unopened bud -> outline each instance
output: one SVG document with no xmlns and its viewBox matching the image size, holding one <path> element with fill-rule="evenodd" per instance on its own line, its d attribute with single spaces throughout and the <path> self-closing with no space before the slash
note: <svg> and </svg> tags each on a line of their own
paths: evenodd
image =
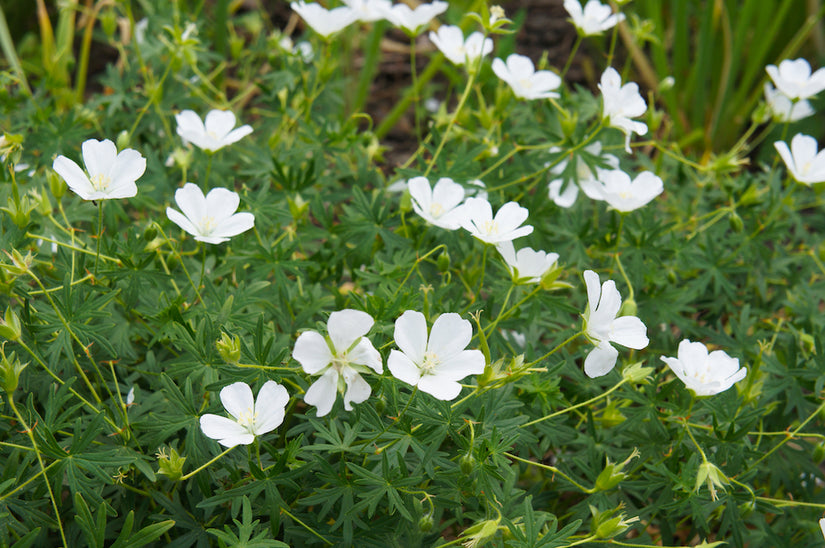
<svg viewBox="0 0 825 548">
<path fill-rule="evenodd" d="M 15 391 L 18 385 L 20 373 L 24 370 L 28 363 L 22 363 L 17 359 L 15 351 L 6 357 L 4 350 L 5 342 L 0 347 L 0 385 L 5 392 L 10 395 Z"/>
<path fill-rule="evenodd" d="M 0 336 L 1 336 L 11 341 L 18 341 L 21 337 L 22 330 L 20 321 L 16 313 L 12 309 L 10 305 L 5 312 L 4 318 L 0 320 Z"/>
<path fill-rule="evenodd" d="M 638 308 L 635 299 L 629 298 L 624 300 L 620 309 L 619 316 L 635 316 L 638 310 Z"/>
<path fill-rule="evenodd" d="M 464 475 L 468 475 L 472 473 L 476 466 L 477 462 L 471 453 L 467 453 L 460 458 L 459 462 L 459 466 L 461 471 Z"/>
<path fill-rule="evenodd" d="M 118 135 L 116 139 L 116 145 L 118 150 L 122 150 L 128 148 L 130 144 L 130 133 L 126 130 L 122 130 Z"/>
<path fill-rule="evenodd" d="M 65 194 L 67 186 L 61 177 L 53 170 L 49 169 L 47 172 L 47 179 L 50 191 L 53 196 L 58 200 Z"/>
<path fill-rule="evenodd" d="M 744 224 L 742 219 L 735 211 L 731 211 L 729 218 L 729 223 L 731 228 L 734 232 L 741 233 L 744 229 Z"/>
<path fill-rule="evenodd" d="M 220 355 L 227 363 L 235 365 L 239 363 L 241 355 L 241 344 L 240 337 L 236 335 L 231 337 L 226 333 L 222 331 L 221 337 L 215 344 Z"/>
<path fill-rule="evenodd" d="M 418 526 L 419 530 L 426 533 L 431 531 L 434 525 L 434 521 L 431 513 L 423 516 L 419 519 Z"/>
</svg>

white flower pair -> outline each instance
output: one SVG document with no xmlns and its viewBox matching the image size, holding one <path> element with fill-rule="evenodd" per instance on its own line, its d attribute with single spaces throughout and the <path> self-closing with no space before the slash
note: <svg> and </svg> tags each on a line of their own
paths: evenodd
<svg viewBox="0 0 825 548">
<path fill-rule="evenodd" d="M 369 397 L 372 389 L 360 375 L 371 370 L 380 375 L 383 371 L 383 363 L 379 353 L 365 336 L 372 327 L 374 320 L 368 313 L 347 309 L 331 313 L 327 323 L 327 338 L 316 331 L 306 331 L 297 338 L 292 357 L 300 363 L 306 373 L 321 376 L 307 390 L 304 400 L 317 408 L 317 416 L 323 416 L 330 412 L 339 392 L 343 394 L 345 409 L 350 411 L 353 403 L 361 403 Z M 455 313 L 442 314 L 435 321 L 429 334 L 424 316 L 419 312 L 408 310 L 395 321 L 394 339 L 400 350 L 392 350 L 387 364 L 390 371 L 399 380 L 415 386 L 439 399 L 450 400 L 456 397 L 462 388 L 458 381 L 469 375 L 482 373 L 485 365 L 484 357 L 479 350 L 465 350 L 472 337 L 472 325 Z"/>
</svg>

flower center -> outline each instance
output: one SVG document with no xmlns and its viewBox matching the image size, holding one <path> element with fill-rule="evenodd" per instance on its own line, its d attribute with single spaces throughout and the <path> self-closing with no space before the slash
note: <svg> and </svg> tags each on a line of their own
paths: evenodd
<svg viewBox="0 0 825 548">
<path fill-rule="evenodd" d="M 200 227 L 203 235 L 209 235 L 215 229 L 217 225 L 217 221 L 213 217 L 209 216 L 204 216 L 201 220 Z"/>
<path fill-rule="evenodd" d="M 494 219 L 489 221 L 485 221 L 481 223 L 479 227 L 481 231 L 486 234 L 499 234 L 499 228 L 497 223 Z"/>
<path fill-rule="evenodd" d="M 257 415 L 252 407 L 250 407 L 241 412 L 237 420 L 238 424 L 239 424 L 251 432 L 252 432 Z"/>
<path fill-rule="evenodd" d="M 442 205 L 439 203 L 433 203 L 430 207 L 430 213 L 431 213 L 433 217 L 439 217 L 444 214 L 444 209 Z"/>
<path fill-rule="evenodd" d="M 98 174 L 90 178 L 91 183 L 93 188 L 98 191 L 102 191 L 108 188 L 112 182 L 111 178 L 104 174 Z"/>
<path fill-rule="evenodd" d="M 425 352 L 423 360 L 420 366 L 423 375 L 429 374 L 433 374 L 435 369 L 441 362 L 441 361 L 435 352 Z"/>
<path fill-rule="evenodd" d="M 529 90 L 533 88 L 533 81 L 530 79 L 524 78 L 520 78 L 518 81 L 519 85 L 524 89 Z"/>
</svg>

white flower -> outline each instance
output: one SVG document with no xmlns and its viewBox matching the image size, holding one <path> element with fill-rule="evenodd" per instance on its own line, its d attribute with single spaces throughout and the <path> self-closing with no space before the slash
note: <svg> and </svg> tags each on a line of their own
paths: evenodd
<svg viewBox="0 0 825 548">
<path fill-rule="evenodd" d="M 528 216 L 528 210 L 515 202 L 508 202 L 501 207 L 493 218 L 491 205 L 486 199 L 473 197 L 467 199 L 464 205 L 461 226 L 481 241 L 492 244 L 512 240 L 532 233 L 533 227 L 529 225 L 521 226 Z"/>
<path fill-rule="evenodd" d="M 485 366 L 485 358 L 480 350 L 464 350 L 472 338 L 472 327 L 470 321 L 462 319 L 457 313 L 445 313 L 436 318 L 428 337 L 425 316 L 419 312 L 408 310 L 395 321 L 394 339 L 400 351 L 393 349 L 388 359 L 388 367 L 393 376 L 441 400 L 452 400 L 461 392 L 461 385 L 457 382 L 469 375 L 483 373 Z"/>
<path fill-rule="evenodd" d="M 807 100 L 799 100 L 794 102 L 781 92 L 773 88 L 767 81 L 764 85 L 765 97 L 767 106 L 772 118 L 779 122 L 791 122 L 800 120 L 813 115 L 815 111 Z"/>
<path fill-rule="evenodd" d="M 588 377 L 593 378 L 605 375 L 613 369 L 619 352 L 609 343 L 613 342 L 634 349 L 641 349 L 649 345 L 645 326 L 638 317 L 632 316 L 617 317 L 621 307 L 621 297 L 613 280 L 609 280 L 600 286 L 599 274 L 587 269 L 584 274 L 588 297 L 588 307 L 584 314 L 585 334 L 596 346 L 585 359 L 584 370 Z"/>
<path fill-rule="evenodd" d="M 819 521 L 819 524 L 824 537 L 825 535 L 825 518 L 821 518 Z"/>
<path fill-rule="evenodd" d="M 296 341 L 292 356 L 299 362 L 306 373 L 321 376 L 309 387 L 303 399 L 306 403 L 316 406 L 318 418 L 325 415 L 331 410 L 339 391 L 343 394 L 344 406 L 347 411 L 352 410 L 352 403 L 361 403 L 369 397 L 371 389 L 368 383 L 359 374 L 368 372 L 368 368 L 379 374 L 383 371 L 382 357 L 365 336 L 374 323 L 373 318 L 365 312 L 349 309 L 331 313 L 327 323 L 328 340 L 317 331 L 307 331 L 301 334 Z"/>
<path fill-rule="evenodd" d="M 594 193 L 593 188 L 598 189 L 598 184 L 597 176 L 581 155 L 575 157 L 576 165 L 575 178 L 567 180 L 567 185 L 564 191 L 561 190 L 566 180 L 562 178 L 557 178 L 550 181 L 548 187 L 548 195 L 559 207 L 568 208 L 574 204 L 578 194 L 579 185 L 587 196 L 593 199 L 602 200 L 601 193 Z M 619 169 L 619 159 L 611 154 L 602 154 L 602 143 L 595 142 L 582 149 L 589 154 L 596 157 L 598 161 L 613 169 Z M 568 160 L 564 159 L 549 171 L 555 175 L 562 175 L 567 168 Z M 560 148 L 552 147 L 548 152 L 553 153 L 561 152 Z M 596 174 L 600 171 L 600 167 L 595 167 Z"/>
<path fill-rule="evenodd" d="M 178 189 L 175 194 L 175 202 L 184 214 L 168 206 L 166 213 L 169 219 L 191 235 L 198 241 L 215 244 L 227 241 L 232 237 L 254 227 L 254 214 L 246 212 L 235 213 L 241 200 L 238 194 L 225 188 L 214 188 L 205 196 L 199 187 L 192 183 L 186 183 L 183 188 Z"/>
<path fill-rule="evenodd" d="M 407 181 L 414 211 L 430 224 L 450 230 L 455 230 L 461 227 L 464 212 L 461 203 L 465 195 L 464 187 L 449 178 L 440 178 L 432 189 L 426 177 L 416 177 Z"/>
<path fill-rule="evenodd" d="M 429 38 L 444 55 L 449 60 L 454 64 L 460 66 L 466 63 L 472 64 L 480 57 L 486 56 L 493 50 L 493 41 L 489 38 L 484 38 L 483 34 L 477 31 L 470 34 L 465 41 L 463 32 L 459 27 L 450 25 L 442 25 L 437 31 L 429 33 Z"/>
<path fill-rule="evenodd" d="M 825 68 L 821 68 L 812 74 L 810 65 L 807 60 L 801 58 L 794 60 L 783 60 L 778 67 L 774 65 L 767 65 L 766 71 L 780 92 L 792 100 L 802 100 L 807 99 L 817 94 L 825 88 Z"/>
<path fill-rule="evenodd" d="M 391 8 L 392 4 L 391 0 L 343 0 L 344 3 L 355 12 L 357 19 L 363 22 L 372 22 L 384 19 L 384 15 L 385 11 Z"/>
<path fill-rule="evenodd" d="M 384 17 L 395 26 L 401 28 L 410 35 L 417 35 L 433 18 L 447 10 L 448 6 L 448 2 L 442 1 L 435 1 L 428 4 L 419 4 L 414 10 L 405 4 L 401 3 L 394 4 L 392 7 L 384 10 Z"/>
<path fill-rule="evenodd" d="M 789 172 L 795 180 L 808 185 L 825 182 L 825 150 L 819 152 L 817 141 L 812 137 L 802 134 L 797 134 L 792 138 L 790 150 L 785 142 L 779 141 L 773 144 L 784 161 Z"/>
<path fill-rule="evenodd" d="M 326 38 L 346 27 L 358 19 L 358 14 L 348 6 L 343 6 L 329 10 L 316 3 L 312 3 L 308 4 L 302 1 L 290 3 L 291 8 L 317 33 Z"/>
<path fill-rule="evenodd" d="M 723 351 L 719 350 L 714 351 L 709 354 L 705 345 L 685 339 L 680 342 L 678 349 L 678 358 L 661 356 L 661 358 L 684 384 L 698 396 L 708 396 L 717 394 L 726 390 L 745 377 L 748 369 L 739 367 L 739 360 L 731 357 Z"/>
<path fill-rule="evenodd" d="M 590 195 L 605 201 L 612 207 L 618 211 L 626 213 L 642 207 L 662 193 L 664 189 L 662 179 L 651 172 L 644 171 L 631 181 L 630 176 L 622 170 L 604 170 L 598 169 L 598 180 L 587 181 L 581 186 Z"/>
<path fill-rule="evenodd" d="M 603 5 L 597 0 L 589 0 L 583 10 L 578 0 L 564 0 L 564 7 L 571 17 L 572 22 L 583 36 L 598 35 L 614 26 L 625 19 L 625 14 L 614 14 L 612 8 L 608 5 Z"/>
<path fill-rule="evenodd" d="M 300 41 L 292 48 L 292 53 L 296 55 L 305 63 L 311 62 L 314 58 L 314 50 L 312 46 L 309 42 L 305 41 Z"/>
<path fill-rule="evenodd" d="M 279 384 L 270 380 L 263 385 L 258 394 L 257 400 L 253 400 L 252 389 L 245 382 L 237 382 L 223 388 L 220 392 L 220 398 L 224 407 L 234 420 L 214 414 L 206 414 L 200 417 L 200 426 L 205 436 L 216 440 L 222 445 L 229 447 L 237 445 L 247 445 L 253 442 L 255 437 L 271 431 L 278 427 L 283 421 L 289 397 L 285 388 Z"/>
<path fill-rule="evenodd" d="M 177 124 L 177 134 L 187 142 L 190 142 L 204 150 L 213 152 L 236 142 L 253 131 L 252 126 L 246 125 L 233 129 L 236 122 L 235 115 L 230 111 L 212 110 L 205 116 L 205 124 L 193 110 L 184 110 L 175 116 Z"/>
<path fill-rule="evenodd" d="M 645 123 L 632 120 L 631 118 L 640 116 L 645 113 L 647 107 L 645 102 L 639 93 L 637 84 L 632 82 L 622 85 L 620 76 L 614 68 L 608 67 L 604 72 L 598 85 L 603 95 L 603 118 L 610 126 L 618 128 L 626 134 L 625 147 L 627 153 L 632 152 L 629 145 L 632 132 L 641 135 L 646 134 L 648 129 Z"/>
<path fill-rule="evenodd" d="M 558 253 L 549 253 L 540 250 L 536 251 L 529 247 L 520 249 L 517 253 L 511 240 L 499 243 L 496 247 L 508 266 L 514 281 L 527 284 L 540 283 L 543 276 L 554 268 L 559 257 Z"/>
<path fill-rule="evenodd" d="M 517 54 L 512 54 L 507 57 L 506 63 L 499 58 L 493 59 L 492 68 L 496 75 L 510 86 L 514 94 L 518 97 L 530 100 L 546 98 L 559 98 L 559 93 L 553 91 L 561 85 L 561 78 L 553 72 L 545 70 L 536 71 L 532 60 L 528 57 Z"/>
<path fill-rule="evenodd" d="M 127 394 L 126 401 L 126 405 L 129 406 L 133 404 L 134 404 L 135 398 L 135 388 L 133 385 L 128 392 Z"/>
<path fill-rule="evenodd" d="M 66 182 L 69 188 L 85 200 L 96 200 L 134 197 L 137 193 L 136 180 L 142 176 L 146 167 L 146 160 L 137 150 L 125 149 L 118 153 L 115 144 L 110 140 L 98 141 L 91 138 L 82 144 L 83 159 L 88 175 L 73 161 L 62 155 L 58 156 L 53 163 L 53 168 Z"/>
</svg>

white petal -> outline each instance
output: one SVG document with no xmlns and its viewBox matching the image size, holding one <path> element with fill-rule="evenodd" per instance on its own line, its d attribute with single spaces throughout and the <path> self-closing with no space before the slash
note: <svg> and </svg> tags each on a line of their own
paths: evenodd
<svg viewBox="0 0 825 548">
<path fill-rule="evenodd" d="M 632 316 L 623 316 L 615 319 L 612 323 L 610 329 L 610 341 L 634 349 L 643 349 L 648 345 L 649 341 L 646 335 L 646 327 L 638 317 Z"/>
<path fill-rule="evenodd" d="M 457 382 L 443 379 L 436 376 L 423 376 L 418 383 L 418 387 L 421 391 L 429 394 L 440 400 L 447 401 L 453 400 L 460 393 L 462 386 Z"/>
<path fill-rule="evenodd" d="M 465 349 L 472 339 L 472 325 L 469 320 L 462 319 L 460 315 L 456 313 L 446 313 L 440 315 L 433 324 L 430 333 L 429 340 L 427 344 L 427 351 L 435 353 L 443 362 Z"/>
<path fill-rule="evenodd" d="M 188 218 L 176 210 L 170 207 L 168 207 L 166 211 L 168 218 L 186 232 L 194 236 L 199 236 L 199 229 L 191 223 Z"/>
<path fill-rule="evenodd" d="M 223 445 L 227 447 L 232 447 L 236 445 L 246 445 L 254 442 L 254 436 L 245 428 L 236 422 L 225 417 L 212 414 L 206 414 L 200 417 L 200 426 L 205 436 L 216 440 Z"/>
<path fill-rule="evenodd" d="M 236 382 L 223 388 L 220 393 L 220 398 L 227 412 L 237 420 L 241 415 L 254 409 L 254 400 L 251 388 L 245 382 Z"/>
<path fill-rule="evenodd" d="M 352 411 L 352 403 L 361 403 L 369 398 L 371 391 L 369 384 L 352 368 L 346 367 L 342 371 L 342 375 L 347 386 L 347 389 L 344 395 L 344 405 L 346 411 Z"/>
<path fill-rule="evenodd" d="M 122 186 L 126 186 L 135 187 L 134 182 L 144 174 L 146 167 L 146 160 L 138 151 L 131 149 L 125 149 L 118 154 L 112 166 L 110 174 L 112 181 L 110 188 L 114 189 L 110 194 L 114 194 L 114 190 Z M 112 196 L 115 197 L 130 197 L 135 195 L 129 196 Z"/>
<path fill-rule="evenodd" d="M 598 274 L 591 270 L 585 270 L 583 276 L 585 281 L 588 298 L 589 311 L 591 315 L 596 309 L 600 300 L 601 288 L 600 280 Z"/>
<path fill-rule="evenodd" d="M 289 401 L 289 396 L 286 390 L 282 385 L 270 380 L 265 383 L 259 391 L 255 404 L 255 409 L 254 434 L 261 435 L 271 431 L 278 427 L 283 421 L 285 414 L 285 408 Z"/>
<path fill-rule="evenodd" d="M 352 344 L 358 339 L 363 336 L 370 330 L 374 323 L 373 318 L 367 313 L 362 311 L 350 309 L 347 309 L 331 313 L 327 323 L 327 327 L 329 336 L 337 353 L 340 355 L 347 351 Z"/>
<path fill-rule="evenodd" d="M 230 132 L 224 137 L 222 141 L 223 145 L 229 145 L 234 143 L 253 132 L 253 128 L 248 125 L 243 125 L 234 130 Z"/>
<path fill-rule="evenodd" d="M 421 375 L 419 367 L 414 363 L 410 359 L 407 355 L 399 351 L 393 349 L 390 354 L 387 364 L 388 368 L 393 376 L 405 383 L 415 386 L 419 381 Z"/>
<path fill-rule="evenodd" d="M 425 318 L 423 314 L 417 311 L 407 310 L 395 321 L 394 338 L 396 344 L 406 356 L 416 364 L 422 363 L 427 346 L 427 327 Z"/>
<path fill-rule="evenodd" d="M 233 215 L 238 208 L 240 200 L 239 195 L 235 192 L 225 188 L 219 187 L 211 190 L 205 197 L 206 211 L 206 215 L 212 218 L 219 223 Z"/>
<path fill-rule="evenodd" d="M 89 139 L 82 144 L 82 150 L 85 167 L 91 178 L 101 174 L 108 176 L 117 156 L 117 149 L 114 143 L 110 140 L 98 141 L 94 139 Z"/>
<path fill-rule="evenodd" d="M 324 337 L 315 331 L 306 331 L 299 336 L 295 344 L 292 355 L 293 358 L 300 363 L 304 371 L 309 374 L 316 374 L 331 363 L 333 357 Z"/>
<path fill-rule="evenodd" d="M 603 341 L 590 352 L 585 359 L 584 370 L 587 376 L 591 378 L 599 377 L 607 374 L 614 368 L 618 355 L 618 350 L 611 346 L 609 342 Z"/>
<path fill-rule="evenodd" d="M 310 386 L 304 396 L 304 400 L 307 404 L 316 406 L 316 416 L 320 417 L 324 416 L 330 412 L 337 396 L 338 373 L 335 369 L 331 368 Z"/>
<path fill-rule="evenodd" d="M 182 212 L 190 221 L 194 225 L 199 226 L 204 217 L 207 216 L 206 201 L 202 191 L 198 186 L 192 183 L 186 183 L 183 187 L 176 190 L 175 195 L 175 201 Z"/>
<path fill-rule="evenodd" d="M 225 219 L 218 225 L 214 229 L 211 234 L 213 237 L 227 239 L 230 237 L 237 235 L 250 229 L 254 226 L 254 222 L 255 218 L 253 214 L 248 212 L 241 212 L 233 215 L 227 219 Z"/>
<path fill-rule="evenodd" d="M 235 127 L 236 119 L 234 113 L 230 111 L 212 110 L 205 116 L 204 126 L 207 134 L 212 134 L 219 141 L 223 141 L 223 138 Z"/>
<path fill-rule="evenodd" d="M 485 359 L 483 353 L 479 350 L 464 350 L 441 363 L 436 367 L 435 376 L 445 379 L 458 381 L 470 375 L 476 375 L 484 372 L 485 364 Z"/>
<path fill-rule="evenodd" d="M 383 362 L 380 354 L 368 339 L 364 337 L 358 343 L 352 351 L 348 354 L 348 358 L 351 363 L 358 365 L 364 365 L 370 368 L 379 374 L 383 373 Z"/>
<path fill-rule="evenodd" d="M 60 155 L 53 161 L 53 170 L 65 180 L 69 188 L 85 200 L 91 199 L 90 196 L 95 192 L 87 176 L 79 166 L 73 161 L 64 156 Z"/>
</svg>

